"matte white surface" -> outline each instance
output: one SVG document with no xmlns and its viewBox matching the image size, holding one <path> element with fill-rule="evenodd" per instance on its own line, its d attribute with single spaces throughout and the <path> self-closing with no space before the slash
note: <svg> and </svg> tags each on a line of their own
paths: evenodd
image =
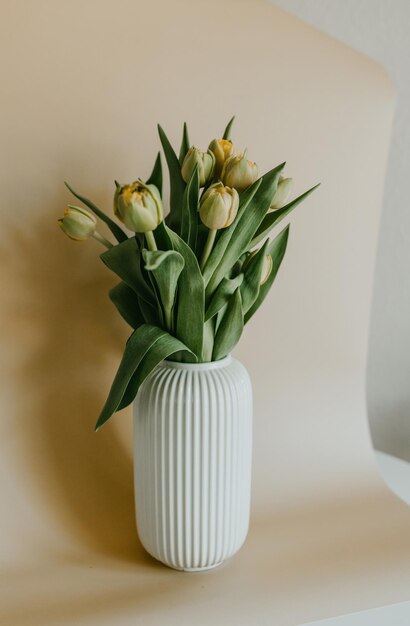
<svg viewBox="0 0 410 626">
<path fill-rule="evenodd" d="M 170 567 L 181 570 L 203 570 L 215 567 L 236 553 L 245 540 L 249 528 L 251 471 L 252 431 L 252 391 L 248 373 L 239 361 L 229 357 L 221 361 L 197 365 L 164 362 L 144 381 L 134 404 L 134 471 L 137 525 L 140 540 L 150 554 Z"/>
<path fill-rule="evenodd" d="M 271 0 L 277 5 L 308 21 L 315 26 L 377 60 L 386 68 L 393 80 L 397 91 L 397 104 L 387 173 L 383 212 L 378 247 L 369 349 L 368 394 L 370 424 L 375 447 L 388 453 L 410 460 L 410 352 L 410 283 L 408 278 L 410 265 L 410 212 L 408 206 L 408 173 L 410 169 L 410 91 L 409 70 L 410 48 L 409 26 L 410 20 L 410 2 L 405 0 Z M 342 193 L 347 202 L 355 203 L 355 197 L 351 194 L 350 183 L 346 179 Z"/>
<path fill-rule="evenodd" d="M 302 626 L 408 626 L 410 622 L 410 602 L 407 602 L 399 604 L 380 608 L 330 619 L 322 620 L 318 622 L 312 622 Z"/>
<path fill-rule="evenodd" d="M 408 504 L 410 504 L 410 463 L 386 453 L 376 451 L 376 459 L 378 468 L 382 477 L 391 490 L 399 497 Z"/>
</svg>

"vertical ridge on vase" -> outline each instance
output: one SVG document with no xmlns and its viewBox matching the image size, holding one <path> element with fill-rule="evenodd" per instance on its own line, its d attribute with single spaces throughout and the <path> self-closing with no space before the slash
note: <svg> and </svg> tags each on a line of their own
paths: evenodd
<svg viewBox="0 0 410 626">
<path fill-rule="evenodd" d="M 150 416 L 150 419 L 159 419 L 160 453 L 160 495 L 158 517 L 160 524 L 160 535 L 161 539 L 159 547 L 159 551 L 160 559 L 166 562 L 168 561 L 168 555 L 169 533 L 168 519 L 166 502 L 168 495 L 167 466 L 167 448 L 166 417 L 167 413 L 165 405 L 168 403 L 168 393 L 170 382 L 170 376 L 164 378 L 164 384 L 161 391 L 160 410 L 157 416 Z"/>
<path fill-rule="evenodd" d="M 233 452 L 233 470 L 232 493 L 232 509 L 233 514 L 231 528 L 231 540 L 230 551 L 232 550 L 238 539 L 238 523 L 239 513 L 238 506 L 240 502 L 238 491 L 239 475 L 238 476 L 239 468 L 239 458 L 241 438 L 238 429 L 232 428 Z M 239 398 L 238 393 L 235 393 L 233 400 L 233 409 L 232 414 L 238 414 L 240 409 L 239 404 Z M 226 376 L 231 379 L 232 383 L 232 377 L 228 371 Z M 231 388 L 235 388 L 233 385 Z"/>
<path fill-rule="evenodd" d="M 217 425 L 218 429 L 216 455 L 216 463 L 219 469 L 218 482 L 217 520 L 216 523 L 216 562 L 221 562 L 223 559 L 223 548 L 224 544 L 223 529 L 223 512 L 225 497 L 226 466 L 224 453 L 225 447 L 225 428 L 226 416 L 225 419 L 217 419 Z M 217 411 L 218 417 L 221 415 L 227 416 L 226 395 L 217 392 Z M 223 388 L 222 379 L 222 375 L 220 371 L 216 369 L 215 376 L 217 383 L 219 389 Z"/>
<path fill-rule="evenodd" d="M 198 567 L 200 550 L 199 517 L 199 494 L 200 472 L 200 455 L 199 432 L 200 427 L 199 420 L 199 390 L 197 380 L 197 374 L 194 372 L 192 376 L 194 403 L 192 415 L 193 419 L 192 430 L 193 428 L 193 445 L 191 453 L 191 462 L 193 478 L 192 485 L 192 500 L 193 514 L 192 523 L 193 549 L 191 567 Z M 198 462 L 194 463 L 196 459 Z"/>
<path fill-rule="evenodd" d="M 219 395 L 217 387 L 217 378 L 214 371 L 213 375 L 208 378 L 209 410 L 209 500 L 208 523 L 208 560 L 211 564 L 216 562 L 216 526 L 215 521 L 218 493 L 216 479 L 216 464 L 215 455 L 217 454 L 216 425 L 217 407 L 216 402 Z"/>
<path fill-rule="evenodd" d="M 159 469 L 158 456 L 158 446 L 152 445 L 152 441 L 156 442 L 158 435 L 158 419 L 151 419 L 151 415 L 157 415 L 159 410 L 159 402 L 160 392 L 164 378 L 159 370 L 155 378 L 156 384 L 152 386 L 150 401 L 148 409 L 148 418 L 153 423 L 152 440 L 148 444 L 153 450 L 153 467 L 151 467 L 153 484 L 153 509 L 158 520 L 159 502 L 159 477 L 158 473 Z M 159 550 L 159 523 L 151 524 L 153 531 L 153 543 L 151 547 L 152 554 L 158 554 Z"/>
<path fill-rule="evenodd" d="M 184 564 L 192 562 L 192 523 L 191 506 L 192 500 L 191 496 L 193 479 L 192 478 L 192 463 L 191 459 L 192 445 L 192 421 L 190 417 L 192 414 L 193 399 L 192 380 L 191 372 L 186 371 L 186 375 L 184 393 L 185 398 L 184 411 L 184 468 L 184 482 L 183 486 L 184 496 Z"/>
<path fill-rule="evenodd" d="M 229 382 L 224 371 L 220 373 L 224 381 L 226 409 L 225 420 L 225 446 L 224 455 L 225 473 L 224 496 L 224 510 L 223 517 L 224 521 L 223 530 L 223 548 L 222 559 L 225 559 L 230 541 L 231 527 L 231 505 L 230 501 L 231 495 L 232 471 L 232 456 L 231 433 L 231 428 L 230 426 L 232 410 L 232 401 L 231 392 L 229 386 Z"/>
<path fill-rule="evenodd" d="M 197 567 L 204 567 L 206 560 L 206 541 L 205 534 L 208 498 L 208 438 L 209 416 L 209 409 L 207 393 L 207 377 L 199 377 L 199 385 L 201 401 L 201 426 L 200 430 L 201 434 L 200 440 L 201 444 L 201 460 L 198 466 L 200 474 L 200 491 L 197 495 L 199 502 L 199 515 L 200 529 L 199 533 L 200 537 L 200 548 L 199 559 Z"/>
<path fill-rule="evenodd" d="M 168 546 L 168 561 L 174 565 L 176 561 L 175 554 L 175 482 L 174 451 L 176 442 L 175 423 L 176 404 L 175 400 L 176 384 L 179 372 L 175 370 L 170 380 L 170 384 L 168 390 L 168 402 L 171 409 L 168 414 L 167 424 L 168 430 L 167 444 L 168 474 L 167 478 L 168 486 L 167 494 L 168 496 L 166 505 L 167 507 L 167 522 L 169 531 Z"/>
<path fill-rule="evenodd" d="M 177 388 L 176 403 L 176 413 L 175 436 L 176 440 L 175 445 L 175 457 L 174 461 L 175 471 L 175 537 L 176 544 L 175 555 L 175 562 L 177 567 L 183 567 L 184 561 L 184 525 L 183 504 L 184 500 L 183 467 L 184 457 L 182 453 L 182 425 L 184 414 L 184 405 L 183 401 L 185 384 L 186 372 L 180 370 Z"/>
<path fill-rule="evenodd" d="M 231 552 L 236 542 L 236 520 L 237 512 L 236 508 L 237 504 L 237 490 L 236 486 L 237 480 L 238 441 L 238 433 L 235 427 L 235 421 L 237 416 L 237 412 L 239 408 L 238 404 L 238 392 L 235 385 L 228 384 L 232 402 L 231 425 L 230 438 L 231 436 L 232 464 L 232 468 L 230 490 L 231 502 L 230 511 L 231 515 L 230 524 L 230 534 L 228 547 L 228 551 Z M 228 372 L 225 372 L 228 381 L 232 382 Z"/>
<path fill-rule="evenodd" d="M 238 361 L 228 358 L 220 362 L 196 365 L 164 362 L 149 375 L 142 385 L 135 402 L 134 426 L 135 440 L 135 482 L 137 526 L 141 541 L 146 549 L 156 558 L 174 568 L 187 570 L 208 569 L 235 553 L 243 542 L 248 528 L 250 496 L 251 394 L 250 382 L 246 370 Z"/>
</svg>

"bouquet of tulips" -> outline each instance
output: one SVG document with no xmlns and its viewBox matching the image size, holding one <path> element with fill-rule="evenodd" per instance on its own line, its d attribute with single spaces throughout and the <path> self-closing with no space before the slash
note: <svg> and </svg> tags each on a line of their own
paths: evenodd
<svg viewBox="0 0 410 626">
<path fill-rule="evenodd" d="M 95 429 L 99 429 L 115 412 L 132 403 L 144 379 L 164 359 L 196 363 L 219 360 L 228 355 L 237 343 L 246 324 L 263 302 L 275 278 L 285 253 L 289 234 L 289 225 L 271 240 L 267 236 L 274 227 L 316 187 L 289 201 L 293 180 L 282 176 L 284 162 L 259 178 L 257 165 L 236 149 L 230 138 L 233 117 L 220 139 L 213 139 L 206 152 L 190 145 L 186 123 L 178 156 L 160 125 L 159 134 L 170 176 L 170 212 L 164 217 L 162 194 L 162 169 L 160 152 L 149 178 L 124 185 L 115 182 L 114 213 L 127 231 L 87 199 L 77 193 L 66 183 L 69 190 L 91 211 L 70 204 L 58 224 L 72 240 L 81 241 L 94 237 L 108 249 L 101 254 L 102 260 L 121 280 L 108 294 L 119 312 L 133 330 L 126 344 L 123 357 Z M 117 242 L 111 242 L 98 232 L 96 216 L 105 223 Z"/>
</svg>

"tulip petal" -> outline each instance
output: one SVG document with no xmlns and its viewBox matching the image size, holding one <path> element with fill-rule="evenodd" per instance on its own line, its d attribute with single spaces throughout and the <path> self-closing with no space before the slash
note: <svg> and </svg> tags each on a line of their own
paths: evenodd
<svg viewBox="0 0 410 626">
<path fill-rule="evenodd" d="M 126 233 L 108 216 L 93 203 L 89 200 L 83 196 L 74 191 L 72 187 L 65 181 L 65 185 L 74 196 L 82 202 L 102 220 L 108 227 L 118 242 L 124 241 L 129 238 Z"/>
</svg>

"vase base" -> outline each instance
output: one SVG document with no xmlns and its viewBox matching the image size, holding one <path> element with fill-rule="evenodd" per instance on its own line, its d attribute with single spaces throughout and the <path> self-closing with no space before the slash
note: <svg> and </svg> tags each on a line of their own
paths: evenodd
<svg viewBox="0 0 410 626">
<path fill-rule="evenodd" d="M 168 566 L 178 571 L 190 573 L 193 572 L 203 572 L 205 571 L 214 569 L 222 565 L 223 561 L 221 561 L 215 564 L 203 567 L 187 568 L 183 568 Z"/>
</svg>

